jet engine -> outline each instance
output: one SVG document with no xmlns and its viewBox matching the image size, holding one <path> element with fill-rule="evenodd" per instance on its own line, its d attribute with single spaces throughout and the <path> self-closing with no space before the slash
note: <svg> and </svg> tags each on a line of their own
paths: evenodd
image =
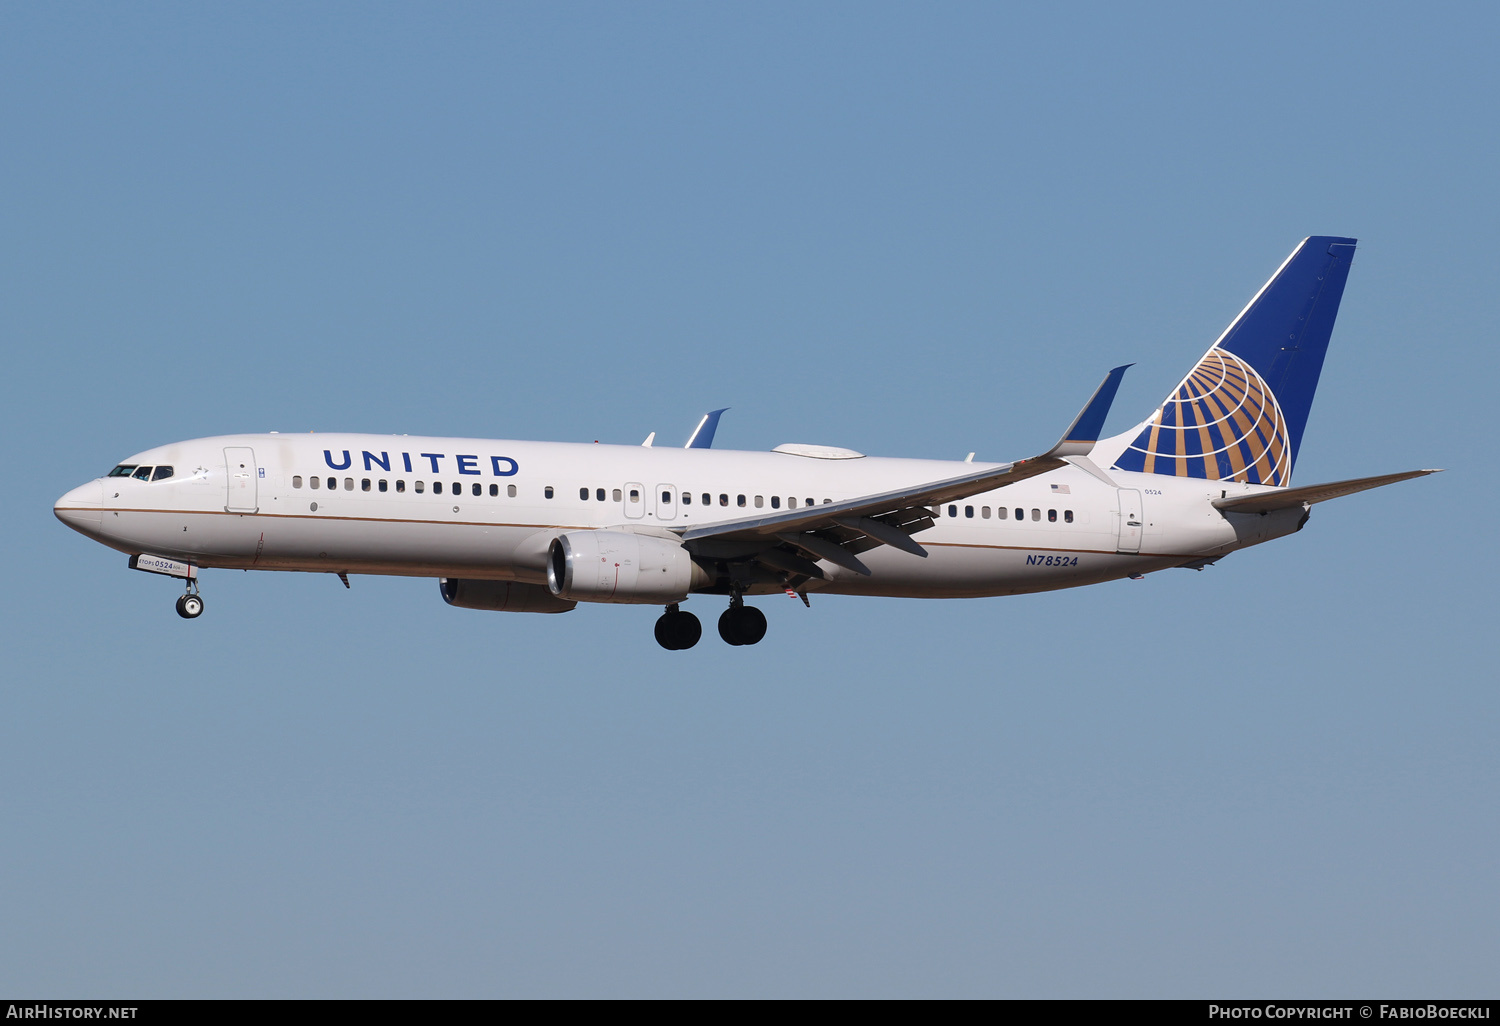
<svg viewBox="0 0 1500 1026">
<path fill-rule="evenodd" d="M 696 564 L 677 540 L 619 531 L 587 530 L 564 533 L 550 543 L 547 574 L 550 594 L 566 600 L 612 603 L 669 604 L 682 601 L 693 588 L 712 584 L 710 576 Z"/>
<path fill-rule="evenodd" d="M 440 579 L 441 592 L 445 602 L 455 607 L 496 611 L 548 613 L 570 612 L 577 603 L 553 596 L 546 588 L 539 585 L 507 581 L 451 579 Z"/>
</svg>

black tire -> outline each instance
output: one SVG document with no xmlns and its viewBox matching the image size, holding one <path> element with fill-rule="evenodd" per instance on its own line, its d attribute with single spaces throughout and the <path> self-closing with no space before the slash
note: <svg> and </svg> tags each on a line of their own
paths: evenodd
<svg viewBox="0 0 1500 1026">
<path fill-rule="evenodd" d="M 753 645 L 759 643 L 765 636 L 768 627 L 765 615 L 757 607 L 743 606 L 739 611 L 737 629 L 741 645 Z"/>
<path fill-rule="evenodd" d="M 677 650 L 685 650 L 690 649 L 698 643 L 702 635 L 702 625 L 698 618 L 692 613 L 680 611 L 673 618 L 674 622 L 673 629 Z"/>
<path fill-rule="evenodd" d="M 660 646 L 668 650 L 676 650 L 680 647 L 677 641 L 677 633 L 673 613 L 663 613 L 656 622 L 654 629 L 654 636 Z"/>
<path fill-rule="evenodd" d="M 667 650 L 685 650 L 694 647 L 702 637 L 702 626 L 697 617 L 690 613 L 679 611 L 664 613 L 656 622 L 654 634 L 659 644 Z"/>
<path fill-rule="evenodd" d="M 178 615 L 186 619 L 196 618 L 202 614 L 204 607 L 202 599 L 198 595 L 189 594 L 179 597 L 175 605 Z"/>
<path fill-rule="evenodd" d="M 738 610 L 732 607 L 723 612 L 718 620 L 718 631 L 722 639 L 731 646 L 739 646 L 745 643 L 740 639 Z"/>
</svg>

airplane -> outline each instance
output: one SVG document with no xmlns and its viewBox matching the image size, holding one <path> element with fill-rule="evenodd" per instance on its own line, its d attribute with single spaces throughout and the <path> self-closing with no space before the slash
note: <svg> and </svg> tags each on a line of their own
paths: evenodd
<svg viewBox="0 0 1500 1026">
<path fill-rule="evenodd" d="M 710 445 L 720 410 L 706 415 L 688 446 L 621 445 L 355 434 L 247 434 L 179 441 L 139 453 L 58 499 L 54 513 L 67 526 L 129 556 L 129 567 L 181 580 L 178 614 L 191 620 L 204 612 L 198 573 L 213 568 L 314 572 L 391 575 L 438 578 L 443 599 L 455 607 L 509 612 L 562 613 L 582 602 L 659 605 L 655 639 L 666 650 L 691 649 L 703 635 L 699 619 L 681 606 L 696 595 L 728 598 L 717 629 L 730 646 L 755 645 L 766 635 L 766 617 L 745 598 L 786 593 L 810 606 L 813 593 L 943 598 L 1015 595 L 1100 583 L 1178 567 L 1201 570 L 1229 553 L 1298 532 L 1318 502 L 1438 471 L 1420 470 L 1293 487 L 1295 462 L 1356 245 L 1355 238 L 1314 236 L 1303 240 L 1163 402 L 1140 423 L 1107 439 L 1099 435 L 1127 365 L 1111 369 L 1056 445 L 1032 458 L 1002 463 L 879 458 L 835 446 L 785 443 L 768 452 L 713 450 Z"/>
</svg>

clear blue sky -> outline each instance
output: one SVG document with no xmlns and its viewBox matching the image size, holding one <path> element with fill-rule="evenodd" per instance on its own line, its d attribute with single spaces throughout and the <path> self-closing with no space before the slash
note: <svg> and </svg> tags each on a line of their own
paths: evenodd
<svg viewBox="0 0 1500 1026">
<path fill-rule="evenodd" d="M 1493 5 L 504 4 L 11 4 L 0 7 L 0 421 L 13 466 L 0 496 L 8 545 L 0 603 L 0 993 L 77 996 L 517 996 L 524 995 L 1469 996 L 1493 993 L 1500 956 L 1500 699 L 1496 693 L 1493 416 L 1496 357 L 1497 8 Z M 450 610 L 431 581 L 210 572 L 201 621 L 174 615 L 175 586 L 57 524 L 53 499 L 132 452 L 175 439 L 237 431 L 351 430 L 680 444 L 702 410 L 730 405 L 717 444 L 754 450 L 799 440 L 897 456 L 1021 458 L 1052 442 L 1108 367 L 1133 360 L 1109 425 L 1120 431 L 1158 403 L 1298 240 L 1316 232 L 1362 240 L 1297 468 L 1302 483 L 1437 465 L 1449 473 L 1322 505 L 1300 535 L 1192 572 L 1027 598 L 948 602 L 766 598 L 770 636 L 754 649 L 659 650 L 649 608 L 586 608 L 554 618 Z"/>
</svg>

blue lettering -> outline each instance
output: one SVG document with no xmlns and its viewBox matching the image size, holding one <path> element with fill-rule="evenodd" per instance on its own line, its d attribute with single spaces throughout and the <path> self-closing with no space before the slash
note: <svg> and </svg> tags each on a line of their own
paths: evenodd
<svg viewBox="0 0 1500 1026">
<path fill-rule="evenodd" d="M 480 475 L 476 465 L 478 457 L 474 456 L 457 455 L 455 458 L 458 465 L 458 472 L 462 474 Z"/>
<path fill-rule="evenodd" d="M 508 457 L 500 456 L 491 456 L 492 462 L 493 472 L 495 476 L 514 476 L 518 471 L 518 465 L 516 461 Z M 509 469 L 502 470 L 501 467 L 502 462 L 509 465 Z"/>
<path fill-rule="evenodd" d="M 421 453 L 420 456 L 427 459 L 431 462 L 432 469 L 432 473 L 436 474 L 441 472 L 437 462 L 445 456 L 442 454 Z"/>
<path fill-rule="evenodd" d="M 412 468 L 411 459 L 409 453 L 402 452 L 402 456 L 405 470 L 408 474 L 412 472 Z"/>
<path fill-rule="evenodd" d="M 388 453 L 382 451 L 378 457 L 368 451 L 363 451 L 362 453 L 365 471 L 371 471 L 374 465 L 379 465 L 384 471 L 390 471 L 390 463 Z"/>
<path fill-rule="evenodd" d="M 343 463 L 335 463 L 332 458 L 330 450 L 324 449 L 325 461 L 331 469 L 340 470 L 344 470 L 349 468 L 352 462 L 349 450 L 343 450 Z"/>
</svg>

